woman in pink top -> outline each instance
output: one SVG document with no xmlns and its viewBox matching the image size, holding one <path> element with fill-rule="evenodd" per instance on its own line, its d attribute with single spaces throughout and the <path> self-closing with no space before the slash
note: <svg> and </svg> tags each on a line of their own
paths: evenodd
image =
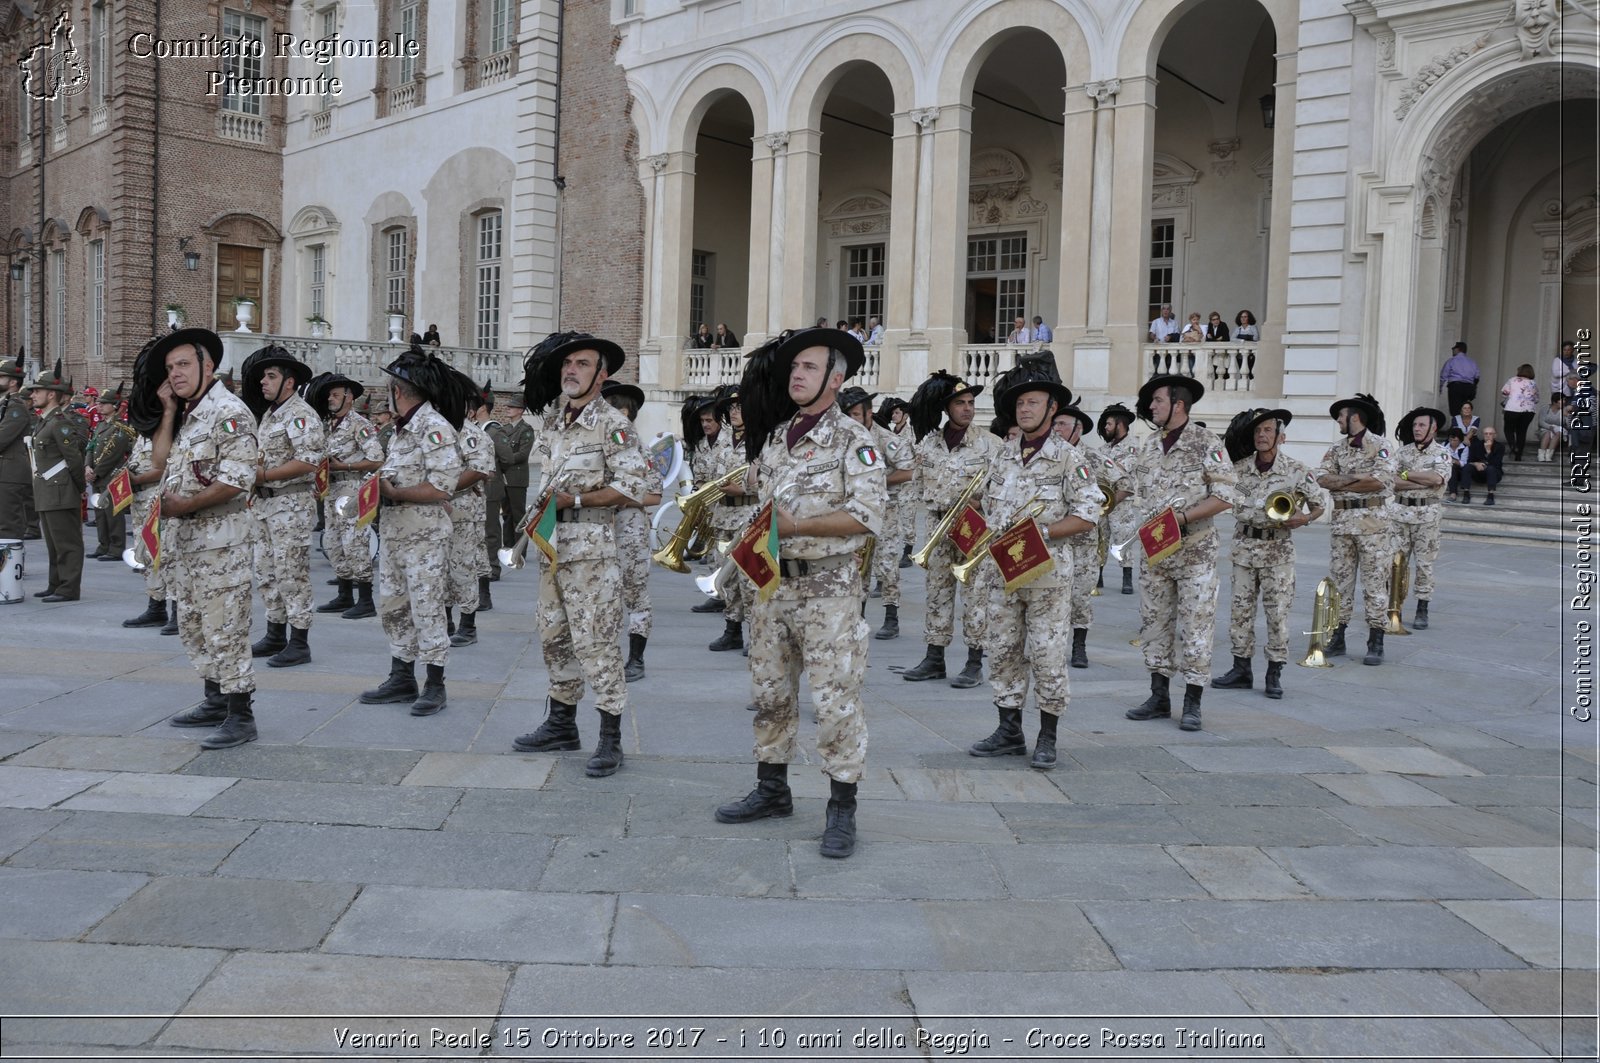
<svg viewBox="0 0 1600 1063">
<path fill-rule="evenodd" d="M 1523 453 L 1526 433 L 1538 411 L 1538 390 L 1532 365 L 1524 362 L 1518 369 L 1516 375 L 1507 380 L 1501 390 L 1505 424 L 1510 450 L 1514 461 L 1521 462 Z"/>
</svg>

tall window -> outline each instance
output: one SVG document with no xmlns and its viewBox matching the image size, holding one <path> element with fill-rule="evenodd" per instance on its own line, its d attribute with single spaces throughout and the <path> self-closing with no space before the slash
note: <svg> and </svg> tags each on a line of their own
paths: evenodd
<svg viewBox="0 0 1600 1063">
<path fill-rule="evenodd" d="M 338 10 L 336 4 L 323 9 L 318 13 L 317 21 L 320 40 L 331 40 L 337 37 Z M 331 109 L 334 100 L 330 90 L 322 95 L 319 102 L 319 110 L 324 111 Z M 330 85 L 337 73 L 337 56 L 324 69 Z"/>
<path fill-rule="evenodd" d="M 51 333 L 50 348 L 52 359 L 63 359 L 65 352 L 66 310 L 66 266 L 64 250 L 52 251 L 50 258 L 50 323 Z"/>
<path fill-rule="evenodd" d="M 973 332 L 989 334 L 996 341 L 1003 339 L 1011 330 L 1014 317 L 1028 317 L 1028 237 L 1023 233 L 969 238 L 967 261 L 969 299 L 972 305 L 973 318 L 969 326 Z"/>
<path fill-rule="evenodd" d="M 26 350 L 33 351 L 32 293 L 32 254 L 22 262 L 22 274 L 18 284 L 18 294 L 19 306 L 17 318 L 20 324 L 20 342 Z"/>
<path fill-rule="evenodd" d="M 417 40 L 419 36 L 419 0 L 401 0 L 398 10 L 398 25 L 396 30 L 402 39 L 402 43 Z M 395 79 L 397 84 L 404 84 L 413 80 L 416 72 L 416 59 L 407 53 L 396 60 Z"/>
<path fill-rule="evenodd" d="M 261 17 L 225 9 L 223 13 L 223 37 L 238 41 L 250 41 L 261 46 L 266 34 L 266 20 Z M 222 60 L 224 75 L 245 79 L 260 79 L 263 75 L 262 57 L 256 47 L 237 49 L 248 54 L 230 56 Z M 260 97 L 253 94 L 246 95 L 230 91 L 224 97 L 223 105 L 226 110 L 257 116 L 261 113 Z"/>
<path fill-rule="evenodd" d="M 111 60 L 109 38 L 109 20 L 107 5 L 100 0 L 91 6 L 91 57 L 92 69 L 90 87 L 94 96 L 102 99 L 109 96 L 111 89 L 110 80 Z"/>
<path fill-rule="evenodd" d="M 309 297 L 311 316 L 315 318 L 325 318 L 326 245 L 318 244 L 310 247 L 310 274 Z"/>
<path fill-rule="evenodd" d="M 18 103 L 18 119 L 19 147 L 31 137 L 33 129 L 33 115 L 36 102 L 23 89 L 22 81 L 27 75 L 19 73 L 18 89 L 16 96 Z"/>
<path fill-rule="evenodd" d="M 1152 219 L 1149 255 L 1149 271 L 1147 320 L 1153 321 L 1160 313 L 1161 305 L 1173 302 L 1174 270 L 1175 220 L 1170 218 Z"/>
<path fill-rule="evenodd" d="M 386 312 L 408 313 L 408 285 L 407 268 L 409 244 L 407 229 L 395 228 L 385 232 L 385 280 Z"/>
<path fill-rule="evenodd" d="M 489 39 L 489 54 L 494 54 L 505 50 L 510 47 L 515 35 L 517 6 L 514 0 L 489 0 L 490 14 Z"/>
<path fill-rule="evenodd" d="M 88 352 L 92 364 L 101 364 L 105 355 L 106 287 L 106 266 L 105 243 L 102 238 L 88 243 L 88 279 L 89 335 Z"/>
<path fill-rule="evenodd" d="M 502 246 L 502 215 L 498 210 L 480 215 L 477 220 L 475 287 L 475 346 L 486 349 L 498 349 L 500 336 L 501 268 Z"/>
<path fill-rule="evenodd" d="M 885 263 L 885 245 L 880 243 L 847 248 L 845 290 L 844 295 L 845 317 L 852 322 L 872 317 L 883 318 Z"/>
<path fill-rule="evenodd" d="M 710 298 L 714 267 L 713 263 L 714 257 L 713 253 L 697 250 L 693 250 L 691 261 L 690 308 L 690 331 L 696 331 L 701 323 L 709 323 L 708 318 L 711 308 Z"/>
</svg>

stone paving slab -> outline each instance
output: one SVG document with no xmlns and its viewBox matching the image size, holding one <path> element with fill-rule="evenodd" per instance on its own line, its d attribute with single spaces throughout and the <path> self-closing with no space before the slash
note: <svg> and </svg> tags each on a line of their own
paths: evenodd
<svg viewBox="0 0 1600 1063">
<path fill-rule="evenodd" d="M 186 691 L 180 694 L 176 686 L 115 681 L 75 687 L 71 694 L 40 702 L 7 714 L 4 718 L 5 726 L 18 729 L 46 731 L 57 734 L 104 736 L 131 735 L 166 719 L 197 701 L 197 692 Z M 29 664 L 27 670 L 35 670 L 37 665 Z"/>
<path fill-rule="evenodd" d="M 1193 771 L 1192 766 L 1175 756 L 1169 750 L 1156 746 L 1122 747 L 1098 745 L 1090 747 L 1074 747 L 1061 756 L 1056 775 L 1074 771 L 1091 772 L 1177 773 Z"/>
<path fill-rule="evenodd" d="M 147 880 L 144 875 L 101 871 L 43 870 L 0 866 L 0 890 L 6 901 L 0 905 L 0 938 L 47 940 L 75 939 L 104 918 L 142 887 Z"/>
<path fill-rule="evenodd" d="M 788 843 L 789 862 L 795 879 L 795 894 L 802 898 L 874 900 L 972 900 L 1000 896 L 1004 887 L 993 863 L 993 852 L 1018 848 L 1008 842 L 1000 845 L 935 842 L 908 842 L 862 839 L 857 852 L 873 854 L 871 861 L 839 860 L 821 857 L 816 839 L 808 838 Z"/>
<path fill-rule="evenodd" d="M 1256 1010 L 1268 1015 L 1319 1015 L 1323 1018 L 1279 1018 L 1266 1020 L 1296 1055 L 1324 1058 L 1356 1056 L 1449 1058 L 1453 1057 L 1534 1056 L 1540 1051 L 1526 1036 L 1442 974 L 1421 971 L 1401 972 L 1292 974 L 1256 971 L 1231 971 L 1221 976 Z M 1373 1015 L 1407 1015 L 1441 1016 L 1422 1019 L 1379 1019 Z"/>
<path fill-rule="evenodd" d="M 76 943 L 5 941 L 5 962 L 0 964 L 0 1013 L 8 1015 L 70 1015 L 103 1013 L 169 1015 L 177 1011 L 228 954 L 222 951 L 145 946 L 135 947 Z M 159 1017 L 98 1019 L 80 1018 L 36 1019 L 6 1018 L 5 1044 L 35 1042 L 56 1044 L 78 1042 L 95 1045 L 141 1045 L 156 1035 L 168 1020 Z"/>
<path fill-rule="evenodd" d="M 370 749 L 375 748 L 423 751 L 464 751 L 480 729 L 491 708 L 490 696 L 470 698 L 459 684 L 447 681 L 448 705 L 441 713 L 424 719 L 410 716 L 406 705 L 367 705 L 350 702 L 305 736 L 305 744 L 328 748 Z"/>
<path fill-rule="evenodd" d="M 1187 844 L 1199 841 L 1193 832 L 1176 818 L 1172 808 L 1152 806 L 1065 806 L 1016 803 L 996 806 L 996 810 L 1019 840 L 1025 842 L 1101 842 L 1113 844 Z"/>
<path fill-rule="evenodd" d="M 1304 777 L 1284 774 L 1250 773 L 1193 772 L 1182 774 L 1145 774 L 1144 778 L 1170 796 L 1176 804 L 1190 806 L 1329 806 L 1342 804 L 1341 799 Z"/>
<path fill-rule="evenodd" d="M 50 735 L 32 732 L 0 729 L 0 761 L 48 740 Z M 7 680 L 6 693 L 8 698 L 22 698 L 21 694 L 13 684 L 25 682 L 31 678 L 26 676 L 9 676 Z M 4 727 L 4 717 L 0 715 L 0 728 Z"/>
<path fill-rule="evenodd" d="M 487 755 L 451 752 L 427 752 L 402 781 L 403 785 L 414 786 L 480 788 L 501 788 L 521 790 L 538 790 L 545 786 L 554 768 L 555 756 L 548 754 Z"/>
<path fill-rule="evenodd" d="M 220 866 L 218 874 L 247 878 L 486 888 L 532 889 L 548 857 L 549 842 L 525 843 L 513 846 L 483 846 L 480 837 L 469 833 L 382 828 L 268 823 L 263 825 Z"/>
<path fill-rule="evenodd" d="M 1161 846 L 1092 844 L 1058 845 L 1036 843 L 994 848 L 990 854 L 1011 896 L 1027 899 L 1176 899 L 1208 896 L 1205 890 Z"/>
<path fill-rule="evenodd" d="M 1033 772 L 967 771 L 941 769 L 896 767 L 891 772 L 907 799 L 924 801 L 1033 802 L 1066 802 L 1069 798 L 1042 773 Z M 1017 758 L 1011 763 L 1021 766 L 1024 760 Z"/>
<path fill-rule="evenodd" d="M 1141 775 L 1105 772 L 1063 771 L 1059 769 L 1049 774 L 1050 782 L 1074 804 L 1132 805 L 1137 804 L 1166 805 L 1174 803 L 1171 796 Z"/>
<path fill-rule="evenodd" d="M 1492 747 L 1451 749 L 1449 756 L 1488 775 L 1537 776 L 1561 775 L 1594 781 L 1595 763 L 1556 749 L 1526 749 L 1509 746 L 1497 741 Z M 1438 746 L 1441 742 L 1433 741 L 1429 743 Z"/>
<path fill-rule="evenodd" d="M 1310 898 L 1313 893 L 1258 848 L 1249 846 L 1198 846 L 1168 846 L 1167 851 L 1207 893 L 1220 900 L 1273 900 Z"/>
<path fill-rule="evenodd" d="M 165 877 L 154 880 L 97 926 L 87 940 L 100 942 L 275 951 L 298 951 L 316 948 L 356 894 L 356 886 L 345 884 L 232 879 L 221 877 L 193 878 Z"/>
<path fill-rule="evenodd" d="M 1291 748 L 1278 745 L 1253 746 L 1182 747 L 1170 749 L 1173 755 L 1198 771 L 1234 773 L 1259 772 L 1276 774 L 1335 773 L 1359 770 L 1349 762 L 1322 749 L 1305 747 Z"/>
<path fill-rule="evenodd" d="M 1505 813 L 1510 810 L 1500 809 L 1493 813 L 1463 807 L 1364 808 L 1329 808 L 1329 814 L 1368 839 L 1396 845 L 1449 846 L 1542 846 L 1562 843 L 1559 818 L 1550 813 L 1550 826 L 1530 826 Z"/>
<path fill-rule="evenodd" d="M 1323 787 L 1349 804 L 1376 807 L 1409 806 L 1422 805 L 1445 806 L 1453 804 L 1448 798 L 1403 776 L 1384 772 L 1365 774 L 1310 774 L 1303 778 Z"/>
<path fill-rule="evenodd" d="M 1592 808 L 1596 803 L 1596 791 L 1593 785 L 1581 780 L 1549 776 L 1481 776 L 1472 778 L 1431 778 L 1418 780 L 1420 784 L 1458 804 L 1482 808 L 1510 806 L 1531 806 L 1553 808 L 1566 806 Z"/>
<path fill-rule="evenodd" d="M 1530 893 L 1457 849 L 1426 847 L 1388 847 L 1370 846 L 1330 846 L 1266 849 L 1267 854 L 1320 897 L 1343 899 L 1409 900 L 1472 898 L 1529 899 Z"/>
<path fill-rule="evenodd" d="M 336 926 L 324 945 L 326 952 L 387 956 L 562 964 L 599 964 L 605 962 L 608 936 L 616 904 L 612 896 L 482 889 L 442 889 L 368 885 Z"/>
<path fill-rule="evenodd" d="M 336 1025 L 362 1034 L 381 1035 L 402 1029 L 425 1030 L 434 1025 L 460 1036 L 475 1027 L 490 1029 L 509 978 L 508 968 L 487 963 L 318 954 L 233 953 L 156 1039 L 161 1046 L 227 1050 L 244 1044 L 259 1052 L 334 1054 L 342 1050 L 336 1038 Z M 327 1014 L 332 1003 L 353 1016 L 406 1015 L 406 1019 L 295 1020 L 286 1016 Z M 241 1014 L 260 1017 L 231 1019 L 203 1019 L 184 1016 Z M 474 1018 L 431 1018 L 428 1011 L 437 1016 L 470 1016 Z M 361 1051 L 352 1045 L 342 1051 Z"/>
<path fill-rule="evenodd" d="M 67 819 L 67 814 L 58 810 L 39 810 L 0 808 L 0 861 L 4 859 Z"/>
<path fill-rule="evenodd" d="M 109 777 L 108 772 L 62 771 L 42 768 L 5 765 L 0 765 L 0 807 L 41 809 L 51 807 Z"/>
<path fill-rule="evenodd" d="M 1198 844 L 1232 846 L 1303 845 L 1355 845 L 1364 841 L 1359 835 L 1328 814 L 1334 809 L 1289 806 L 1268 806 L 1252 807 L 1243 815 L 1234 807 L 1203 805 L 1192 806 L 1176 805 L 1170 810 L 1173 816 Z"/>
<path fill-rule="evenodd" d="M 1553 1015 L 1561 1018 L 1513 1018 L 1508 1021 L 1547 1052 L 1562 1058 L 1594 1058 L 1600 1051 L 1596 1028 L 1597 1003 L 1595 978 L 1584 971 L 1518 971 L 1450 972 L 1447 976 L 1484 1004 L 1488 1010 L 1501 1015 Z"/>
<path fill-rule="evenodd" d="M 258 742 L 237 748 L 202 753 L 182 769 L 184 774 L 229 776 L 245 778 L 311 782 L 340 782 L 384 785 L 399 783 L 423 757 L 420 751 L 372 749 L 327 749 L 308 746 L 289 746 L 262 744 Z"/>
<path fill-rule="evenodd" d="M 235 784 L 237 780 L 230 778 L 167 775 L 142 772 L 121 772 L 62 803 L 59 807 L 70 810 L 149 813 L 182 816 L 189 815 Z"/>
<path fill-rule="evenodd" d="M 73 813 L 72 817 L 11 857 L 8 862 L 12 866 L 138 871 L 153 874 L 203 874 L 212 871 L 255 829 L 254 824 L 163 815 L 85 811 Z"/>
<path fill-rule="evenodd" d="M 256 820 L 423 829 L 432 830 L 441 827 L 461 796 L 459 789 L 242 779 L 199 809 L 198 816 Z"/>
<path fill-rule="evenodd" d="M 1600 895 L 1595 852 L 1577 847 L 1505 847 L 1501 848 L 1483 847 L 1462 850 L 1466 855 L 1540 898 L 1574 900 L 1595 899 Z"/>
<path fill-rule="evenodd" d="M 538 882 L 540 891 L 566 893 L 678 893 L 756 897 L 790 896 L 794 890 L 785 843 L 775 840 L 739 840 L 664 838 L 583 838 L 560 839 Z"/>
<path fill-rule="evenodd" d="M 1139 970 L 1328 967 L 1367 968 L 1451 968 L 1488 969 L 1524 967 L 1523 961 L 1437 904 L 1417 902 L 1282 901 L 1236 902 L 1189 900 L 1161 904 L 1093 901 L 1083 903 L 1084 913 L 1109 944 L 1123 967 Z"/>
<path fill-rule="evenodd" d="M 7 764 L 100 771 L 169 773 L 177 770 L 199 753 L 198 746 L 135 736 L 109 737 L 68 735 L 53 738 L 9 759 Z"/>
<path fill-rule="evenodd" d="M 1596 951 L 1600 941 L 1596 933 L 1594 904 L 1584 901 L 1537 900 L 1505 901 L 1462 900 L 1442 902 L 1446 908 L 1532 965 L 1551 968 L 1564 967 L 1581 970 L 1596 970 Z"/>
<path fill-rule="evenodd" d="M 525 791 L 505 789 L 468 789 L 464 793 L 444 824 L 445 832 L 505 833 L 546 836 L 577 835 L 588 837 L 621 837 L 627 827 L 632 800 L 627 794 L 614 792 Z M 521 840 L 499 844 L 524 844 Z"/>
</svg>

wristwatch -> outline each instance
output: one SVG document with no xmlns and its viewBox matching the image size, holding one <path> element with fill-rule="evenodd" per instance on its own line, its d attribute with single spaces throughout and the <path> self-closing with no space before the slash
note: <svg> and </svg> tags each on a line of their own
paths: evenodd
<svg viewBox="0 0 1600 1063">
<path fill-rule="evenodd" d="M 581 493 L 575 493 L 573 497 L 573 509 L 582 509 L 583 507 Z"/>
</svg>

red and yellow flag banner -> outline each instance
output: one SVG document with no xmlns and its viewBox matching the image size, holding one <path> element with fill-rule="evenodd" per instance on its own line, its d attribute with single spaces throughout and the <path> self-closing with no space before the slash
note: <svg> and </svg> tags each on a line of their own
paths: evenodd
<svg viewBox="0 0 1600 1063">
<path fill-rule="evenodd" d="M 1148 561 L 1153 564 L 1166 558 L 1178 550 L 1183 542 L 1176 514 L 1173 508 L 1169 507 L 1139 528 L 1139 539 Z"/>
<path fill-rule="evenodd" d="M 757 513 L 732 549 L 730 557 L 756 588 L 759 600 L 765 602 L 775 593 L 781 583 L 780 556 L 776 514 L 772 503 L 768 502 Z"/>
<path fill-rule="evenodd" d="M 1055 569 L 1055 563 L 1043 534 L 1034 519 L 1024 519 L 991 540 L 988 549 L 1000 570 L 1004 583 L 1005 592 L 1010 593 L 1027 586 Z"/>
<path fill-rule="evenodd" d="M 357 526 L 363 528 L 368 526 L 377 514 L 380 504 L 379 477 L 375 474 L 363 480 L 358 490 L 357 497 Z"/>
<path fill-rule="evenodd" d="M 149 568 L 153 571 L 158 571 L 161 560 L 161 532 L 160 528 L 161 510 L 160 498 L 158 496 L 138 534 L 149 556 Z"/>
<path fill-rule="evenodd" d="M 969 557 L 982 541 L 988 526 L 983 514 L 975 507 L 968 503 L 951 526 L 948 537 L 963 557 Z"/>
<path fill-rule="evenodd" d="M 133 488 L 130 475 L 127 469 L 123 468 L 112 479 L 108 485 L 107 492 L 112 502 L 112 516 L 120 515 L 131 503 L 133 495 Z"/>
<path fill-rule="evenodd" d="M 330 486 L 330 468 L 328 459 L 324 458 L 315 468 L 314 485 L 315 497 L 320 501 L 327 496 Z"/>
</svg>

